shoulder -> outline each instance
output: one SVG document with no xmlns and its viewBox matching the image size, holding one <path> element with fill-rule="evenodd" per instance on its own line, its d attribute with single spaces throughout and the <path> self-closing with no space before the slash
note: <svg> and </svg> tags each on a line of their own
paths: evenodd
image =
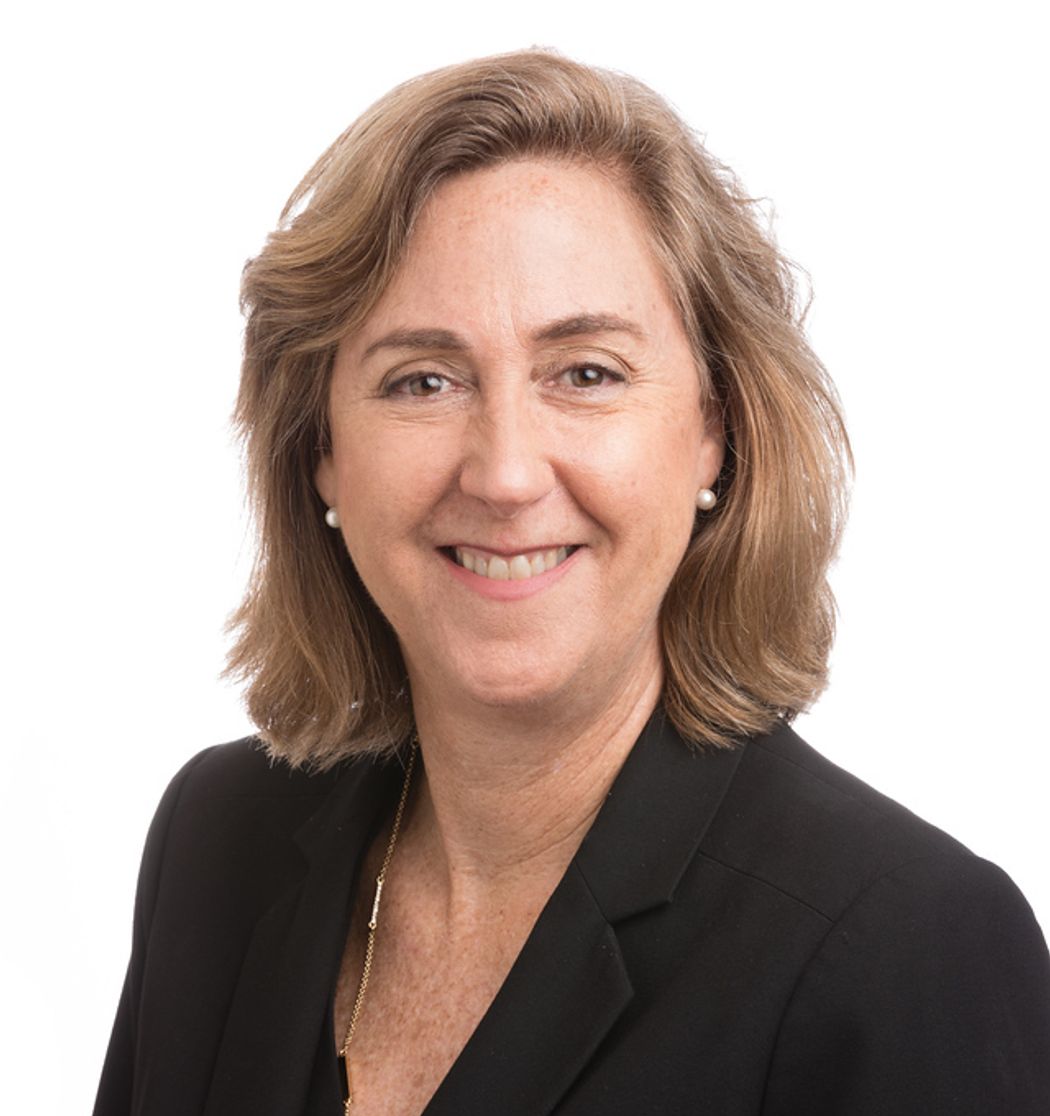
<svg viewBox="0 0 1050 1116">
<path fill-rule="evenodd" d="M 763 1108 L 764 1113 L 908 1113 L 924 1111 L 1036 1113 L 1043 1110 L 1050 1087 L 1044 1054 L 1050 1047 L 1050 956 L 1030 907 L 1006 873 L 933 826 L 819 755 L 786 726 L 747 744 L 719 815 L 705 839 L 703 851 L 762 888 L 774 888 L 805 912 L 812 935 L 783 1010 Z"/>
<path fill-rule="evenodd" d="M 181 797 L 186 794 L 214 797 L 253 795 L 274 796 L 318 796 L 327 793 L 338 777 L 339 769 L 323 773 L 313 773 L 303 769 L 294 769 L 270 755 L 259 737 L 251 736 L 206 748 L 195 755 L 175 774 L 166 794 Z"/>
<path fill-rule="evenodd" d="M 224 873 L 233 878 L 259 874 L 260 867 L 298 856 L 290 840 L 327 799 L 341 776 L 341 768 L 320 774 L 297 770 L 269 756 L 259 738 L 250 737 L 207 748 L 193 756 L 173 777 L 162 796 L 147 834 L 139 883 L 139 905 L 145 912 L 152 910 L 162 879 L 168 886 L 183 885 L 184 877 L 201 880 Z"/>
<path fill-rule="evenodd" d="M 271 817 L 285 817 L 289 823 L 306 816 L 334 787 L 343 771 L 340 767 L 320 774 L 293 768 L 269 755 L 258 737 L 247 737 L 236 741 L 207 748 L 193 756 L 173 777 L 162 797 L 154 824 L 167 825 L 175 815 L 190 813 L 200 820 L 202 816 L 219 818 L 233 814 L 261 814 L 259 803 L 269 803 Z"/>
<path fill-rule="evenodd" d="M 940 879 L 951 885 L 962 876 L 978 881 L 999 871 L 973 855 L 964 845 L 820 755 L 786 725 L 747 743 L 719 815 L 704 839 L 703 853 L 768 884 L 833 921 L 882 877 L 898 873 L 934 884 Z"/>
</svg>

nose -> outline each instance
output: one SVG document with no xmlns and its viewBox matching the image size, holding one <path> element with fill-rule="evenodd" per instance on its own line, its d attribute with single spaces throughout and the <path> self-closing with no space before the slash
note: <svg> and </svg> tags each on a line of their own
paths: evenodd
<svg viewBox="0 0 1050 1116">
<path fill-rule="evenodd" d="M 470 419 L 459 483 L 464 494 L 485 504 L 491 513 L 503 519 L 510 519 L 548 494 L 555 485 L 555 472 L 551 456 L 550 438 L 527 390 L 522 391 L 508 387 L 481 401 Z"/>
</svg>

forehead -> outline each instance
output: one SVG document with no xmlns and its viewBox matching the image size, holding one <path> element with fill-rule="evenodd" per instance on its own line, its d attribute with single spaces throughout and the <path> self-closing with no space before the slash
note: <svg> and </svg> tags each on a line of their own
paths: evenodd
<svg viewBox="0 0 1050 1116">
<path fill-rule="evenodd" d="M 650 321 L 654 327 L 666 328 L 668 315 L 675 316 L 667 286 L 653 251 L 649 230 L 633 197 L 604 168 L 567 162 L 520 160 L 460 175 L 441 184 L 421 211 L 396 274 L 363 327 L 363 335 L 380 329 L 433 325 L 460 318 L 466 327 L 474 317 L 530 328 L 573 314 L 606 313 Z"/>
</svg>

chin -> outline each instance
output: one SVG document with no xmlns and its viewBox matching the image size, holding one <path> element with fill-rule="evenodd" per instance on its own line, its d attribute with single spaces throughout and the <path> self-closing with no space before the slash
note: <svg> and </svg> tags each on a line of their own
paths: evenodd
<svg viewBox="0 0 1050 1116">
<path fill-rule="evenodd" d="M 523 677 L 520 670 L 504 674 L 488 672 L 470 679 L 464 689 L 477 704 L 508 710 L 517 707 L 524 709 L 542 706 L 558 699 L 571 687 L 565 674 L 547 677 Z"/>
<path fill-rule="evenodd" d="M 480 706 L 509 711 L 518 708 L 524 711 L 555 705 L 574 688 L 573 681 L 579 677 L 578 665 L 563 658 L 557 663 L 552 663 L 548 655 L 538 662 L 535 657 L 512 653 L 489 652 L 473 657 L 444 682 L 446 692 L 457 691 L 468 701 Z"/>
</svg>

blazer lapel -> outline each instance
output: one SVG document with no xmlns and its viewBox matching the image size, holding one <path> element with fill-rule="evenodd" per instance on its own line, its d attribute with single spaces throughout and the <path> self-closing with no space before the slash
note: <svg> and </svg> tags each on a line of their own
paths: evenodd
<svg viewBox="0 0 1050 1116">
<path fill-rule="evenodd" d="M 596 820 L 536 924 L 498 995 L 425 1111 L 427 1116 L 543 1116 L 556 1108 L 631 1001 L 633 990 L 616 931 L 616 924 L 642 911 L 673 901 L 675 887 L 693 857 L 731 782 L 743 750 L 701 750 L 684 743 L 658 709 L 630 754 Z"/>
<path fill-rule="evenodd" d="M 382 820 L 401 782 L 398 764 L 379 765 L 364 761 L 352 764 L 320 807 L 294 837 L 303 855 L 301 875 L 276 887 L 272 903 L 257 921 L 240 974 L 217 1059 L 204 1116 L 285 1116 L 303 1111 L 318 1051 L 334 978 L 345 942 L 348 901 L 362 854 L 376 825 Z"/>
<path fill-rule="evenodd" d="M 604 918 L 578 869 L 572 864 L 552 896 L 494 1002 L 426 1109 L 426 1116 L 540 1116 L 548 1112 L 586 1064 L 631 997 L 632 991 L 614 931 Z"/>
</svg>

